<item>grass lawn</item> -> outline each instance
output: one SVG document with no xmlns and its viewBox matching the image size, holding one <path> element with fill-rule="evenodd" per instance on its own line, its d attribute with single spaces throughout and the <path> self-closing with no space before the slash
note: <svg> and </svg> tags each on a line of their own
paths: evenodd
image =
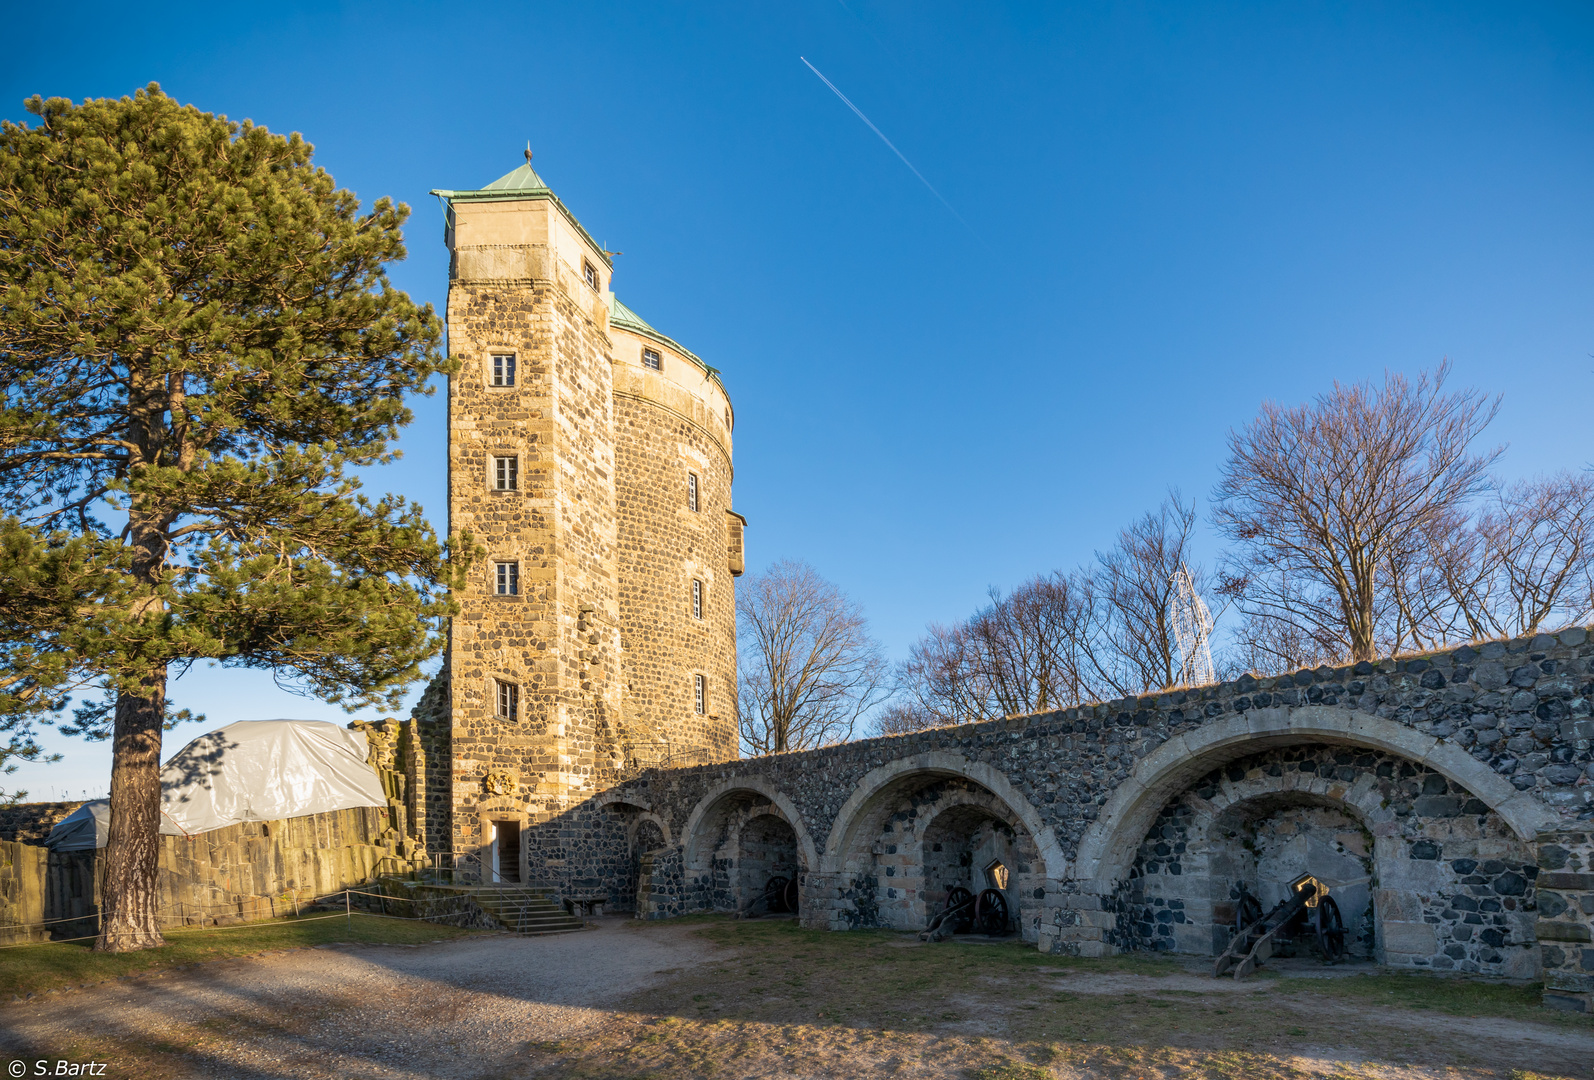
<svg viewBox="0 0 1594 1080">
<path fill-rule="evenodd" d="M 411 945 L 451 939 L 482 932 L 426 923 L 401 921 L 356 913 L 351 917 L 280 919 L 222 927 L 168 929 L 163 933 L 168 943 L 161 948 L 121 954 L 103 954 L 92 952 L 93 940 L 19 946 L 0 950 L 0 1000 L 180 967 L 202 962 L 337 942 L 355 942 Z"/>
<path fill-rule="evenodd" d="M 620 1006 L 632 1022 L 529 1049 L 533 1074 L 600 1080 L 646 1076 L 654 1080 L 775 1075 L 890 1076 L 902 1071 L 988 1080 L 1048 1080 L 1056 1076 L 1254 1078 L 1427 1076 L 1432 1069 L 1456 1069 L 1460 1076 L 1525 1077 L 1524 1065 L 1548 1076 L 1586 1076 L 1586 1042 L 1568 1043 L 1558 1035 L 1594 1036 L 1594 1021 L 1540 1008 L 1537 988 L 1416 975 L 1370 974 L 1328 978 L 1277 977 L 1236 982 L 1203 976 L 1170 957 L 1140 955 L 1090 959 L 1044 955 L 1020 943 L 922 945 L 908 935 L 886 932 L 829 933 L 804 930 L 791 921 L 735 921 L 710 917 L 696 933 L 735 952 L 701 969 L 676 972 L 668 985 L 636 995 Z M 1545 1040 L 1542 1060 L 1531 1060 L 1455 1017 L 1506 1020 Z"/>
</svg>

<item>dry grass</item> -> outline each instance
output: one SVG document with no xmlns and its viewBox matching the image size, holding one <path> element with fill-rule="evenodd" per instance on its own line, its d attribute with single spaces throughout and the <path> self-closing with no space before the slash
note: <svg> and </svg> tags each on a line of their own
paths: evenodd
<svg viewBox="0 0 1594 1080">
<path fill-rule="evenodd" d="M 51 943 L 14 947 L 0 951 L 0 1000 L 173 969 L 207 961 L 243 957 L 263 952 L 345 942 L 410 945 L 449 939 L 481 931 L 355 914 L 350 918 L 286 918 L 219 928 L 178 928 L 165 931 L 167 946 L 126 954 L 100 954 L 92 951 L 93 941 Z"/>
<path fill-rule="evenodd" d="M 1556 1034 L 1594 1034 L 1594 1023 L 1538 1008 L 1537 989 L 1404 975 L 1270 979 L 1248 984 L 1197 982 L 1178 961 L 1148 955 L 1091 960 L 1043 955 L 1018 943 L 921 945 L 906 935 L 883 932 L 826 933 L 802 930 L 794 922 L 705 919 L 698 933 L 729 950 L 720 962 L 677 974 L 667 986 L 635 995 L 601 1034 L 528 1047 L 526 1064 L 531 1074 L 598 1080 L 686 1080 L 699 1077 L 938 1076 L 993 1080 L 1052 1080 L 1082 1078 L 1202 1077 L 1210 1080 L 1470 1076 L 1506 1077 L 1524 1065 L 1582 1077 L 1566 1067 L 1581 1060 L 1577 1048 L 1546 1049 L 1543 1062 L 1514 1061 L 1449 1017 L 1489 1017 L 1542 1029 L 1552 1044 Z"/>
</svg>

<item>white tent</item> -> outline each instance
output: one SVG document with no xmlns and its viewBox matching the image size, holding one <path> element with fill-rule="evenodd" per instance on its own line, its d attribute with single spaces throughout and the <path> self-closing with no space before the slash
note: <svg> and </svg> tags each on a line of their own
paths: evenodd
<svg viewBox="0 0 1594 1080">
<path fill-rule="evenodd" d="M 368 745 L 363 735 L 324 721 L 271 720 L 238 722 L 199 737 L 172 756 L 162 768 L 162 834 L 177 835 L 201 833 L 245 821 L 270 821 L 361 806 L 385 806 L 386 800 L 374 768 L 367 763 Z M 109 820 L 109 803 L 102 800 L 85 804 L 55 826 L 45 844 L 62 851 L 87 850 L 105 845 Z"/>
</svg>

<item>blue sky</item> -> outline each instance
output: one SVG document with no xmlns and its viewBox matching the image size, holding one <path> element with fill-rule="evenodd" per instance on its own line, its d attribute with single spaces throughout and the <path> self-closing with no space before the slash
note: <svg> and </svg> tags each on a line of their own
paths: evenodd
<svg viewBox="0 0 1594 1080">
<path fill-rule="evenodd" d="M 478 187 L 515 167 L 529 138 L 538 171 L 616 260 L 617 295 L 721 370 L 737 409 L 735 504 L 748 518 L 751 562 L 803 557 L 862 601 L 889 652 L 900 657 L 926 622 L 965 616 L 995 587 L 1087 560 L 1173 484 L 1204 501 L 1223 458 L 1225 437 L 1267 398 L 1297 403 L 1329 385 L 1454 362 L 1456 382 L 1505 395 L 1491 438 L 1507 445 L 1506 475 L 1587 465 L 1594 372 L 1594 14 L 1589 4 L 950 4 L 810 0 L 780 5 L 11 5 L 9 62 L 0 73 L 0 116 L 20 121 L 25 96 L 120 96 L 154 79 L 183 102 L 306 136 L 342 187 L 410 204 L 409 261 L 392 269 L 397 285 L 441 307 L 447 285 L 441 214 L 428 189 Z M 218 722 L 279 716 L 344 719 L 339 710 L 277 692 L 266 675 L 196 669 L 172 687 L 174 699 Z M 401 463 L 371 474 L 369 486 L 413 496 L 444 523 L 442 397 L 418 402 Z M 105 787 L 107 750 L 54 738 L 69 760 L 0 781 L 44 797 Z M 803 55 L 862 109 L 967 223 L 967 228 L 797 59 Z M 205 729 L 170 732 L 169 751 Z"/>
</svg>

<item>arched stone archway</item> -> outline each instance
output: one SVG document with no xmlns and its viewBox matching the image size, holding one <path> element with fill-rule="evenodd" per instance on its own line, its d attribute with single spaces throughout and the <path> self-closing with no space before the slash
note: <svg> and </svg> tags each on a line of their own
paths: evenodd
<svg viewBox="0 0 1594 1080">
<path fill-rule="evenodd" d="M 790 798 L 766 782 L 756 780 L 723 782 L 698 801 L 682 831 L 681 872 L 690 903 L 698 909 L 746 911 L 775 876 L 802 881 L 818 860 L 811 840 Z"/>
<path fill-rule="evenodd" d="M 1518 838 L 1529 842 L 1540 831 L 1556 828 L 1556 821 L 1542 802 L 1519 790 L 1460 747 L 1390 720 L 1340 708 L 1315 705 L 1254 710 L 1215 721 L 1170 739 L 1140 761 L 1127 780 L 1118 785 L 1094 824 L 1083 835 L 1072 875 L 1086 891 L 1110 891 L 1127 873 L 1140 839 L 1168 800 L 1212 769 L 1264 749 L 1307 743 L 1340 744 L 1387 752 L 1424 765 L 1473 793 L 1510 826 Z"/>
<path fill-rule="evenodd" d="M 1212 955 L 1225 948 L 1235 925 L 1235 903 L 1242 888 L 1269 907 L 1291 895 L 1295 883 L 1310 875 L 1333 899 L 1346 920 L 1352 953 L 1399 966 L 1532 978 L 1539 958 L 1534 939 L 1534 850 L 1506 820 L 1477 795 L 1427 762 L 1361 745 L 1307 740 L 1259 747 L 1253 754 L 1217 763 L 1166 800 L 1128 851 L 1126 873 L 1101 895 L 1106 943 L 1117 949 L 1158 949 Z"/>
<path fill-rule="evenodd" d="M 806 924 L 840 929 L 873 926 L 919 931 L 942 906 L 951 887 L 958 884 L 976 893 L 991 885 L 985 874 L 1000 872 L 1014 928 L 1033 941 L 1039 925 L 1048 875 L 1063 857 L 1055 837 L 1030 804 L 998 770 L 951 753 L 934 752 L 892 761 L 866 774 L 838 814 L 827 841 L 819 883 L 829 899 L 826 910 L 805 919 Z"/>
<path fill-rule="evenodd" d="M 1003 774 L 986 763 L 970 760 L 958 754 L 942 751 L 932 751 L 893 760 L 872 770 L 861 779 L 836 815 L 819 866 L 822 873 L 835 873 L 841 870 L 853 837 L 883 792 L 909 778 L 910 785 L 919 777 L 958 777 L 985 788 L 1003 802 L 1021 821 L 1034 839 L 1041 859 L 1052 877 L 1065 877 L 1067 860 L 1055 835 L 1028 801 Z"/>
</svg>

